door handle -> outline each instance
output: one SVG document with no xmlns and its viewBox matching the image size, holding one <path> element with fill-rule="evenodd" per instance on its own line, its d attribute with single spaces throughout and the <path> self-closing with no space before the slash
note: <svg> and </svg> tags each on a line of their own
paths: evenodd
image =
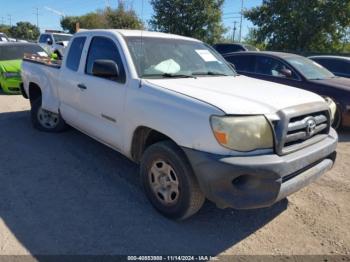
<svg viewBox="0 0 350 262">
<path fill-rule="evenodd" d="M 80 83 L 82 84 L 78 84 L 77 87 L 83 90 L 86 90 L 87 88 L 84 84 Z"/>
</svg>

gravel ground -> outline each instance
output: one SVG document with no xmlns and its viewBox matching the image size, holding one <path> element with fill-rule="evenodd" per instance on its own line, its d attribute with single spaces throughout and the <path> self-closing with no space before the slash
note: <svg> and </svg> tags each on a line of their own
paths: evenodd
<svg viewBox="0 0 350 262">
<path fill-rule="evenodd" d="M 197 215 L 181 223 L 168 220 L 159 215 L 148 203 L 138 183 L 138 167 L 124 157 L 75 130 L 59 134 L 40 133 L 32 128 L 29 120 L 28 101 L 19 96 L 0 95 L 0 255 L 45 254 L 53 255 L 64 254 L 208 254 L 216 255 L 227 254 L 243 254 L 292 255 L 315 254 L 330 255 L 337 254 L 350 255 L 350 132 L 341 132 L 338 150 L 338 159 L 334 169 L 313 184 L 270 208 L 248 211 L 220 210 L 208 202 Z"/>
</svg>

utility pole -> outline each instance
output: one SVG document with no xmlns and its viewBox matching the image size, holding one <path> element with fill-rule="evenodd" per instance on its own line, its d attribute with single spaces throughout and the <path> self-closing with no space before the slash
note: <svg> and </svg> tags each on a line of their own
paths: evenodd
<svg viewBox="0 0 350 262">
<path fill-rule="evenodd" d="M 244 0 L 241 0 L 241 10 L 240 14 L 241 12 L 240 19 L 240 25 L 239 38 L 239 42 L 241 42 L 242 38 L 242 32 L 243 16 Z"/>
<path fill-rule="evenodd" d="M 35 13 L 34 13 L 36 16 L 37 26 L 39 29 L 39 8 L 35 8 Z"/>
<path fill-rule="evenodd" d="M 1 25 L 4 25 L 5 23 L 4 17 L 2 15 L 1 20 Z"/>
<path fill-rule="evenodd" d="M 12 15 L 10 14 L 8 14 L 9 24 L 11 28 L 12 26 Z"/>
<path fill-rule="evenodd" d="M 235 38 L 237 27 L 236 26 L 238 22 L 236 21 L 234 21 L 233 34 L 232 38 L 233 44 L 235 42 Z"/>
</svg>

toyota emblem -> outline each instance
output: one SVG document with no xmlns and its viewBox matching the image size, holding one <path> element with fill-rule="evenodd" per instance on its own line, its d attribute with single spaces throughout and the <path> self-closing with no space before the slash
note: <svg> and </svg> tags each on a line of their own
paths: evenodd
<svg viewBox="0 0 350 262">
<path fill-rule="evenodd" d="M 306 129 L 307 136 L 309 137 L 313 136 L 316 130 L 317 123 L 316 122 L 314 118 L 311 118 L 307 120 L 306 125 L 307 126 Z"/>
</svg>

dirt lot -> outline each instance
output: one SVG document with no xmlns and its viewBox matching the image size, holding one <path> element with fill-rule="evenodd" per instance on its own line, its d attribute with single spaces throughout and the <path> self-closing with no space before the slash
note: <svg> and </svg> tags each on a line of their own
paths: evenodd
<svg viewBox="0 0 350 262">
<path fill-rule="evenodd" d="M 51 134 L 41 133 L 32 129 L 29 118 L 28 102 L 19 96 L 0 95 L 0 254 L 97 254 L 259 254 L 282 254 L 286 255 L 319 254 L 350 254 L 350 132 L 340 133 L 339 155 L 335 168 L 315 183 L 270 208 L 250 211 L 220 210 L 210 203 L 206 203 L 203 209 L 191 219 L 181 223 L 168 220 L 157 214 L 146 200 L 138 182 L 138 167 L 124 157 L 75 130 L 71 130 L 62 134 Z"/>
</svg>

